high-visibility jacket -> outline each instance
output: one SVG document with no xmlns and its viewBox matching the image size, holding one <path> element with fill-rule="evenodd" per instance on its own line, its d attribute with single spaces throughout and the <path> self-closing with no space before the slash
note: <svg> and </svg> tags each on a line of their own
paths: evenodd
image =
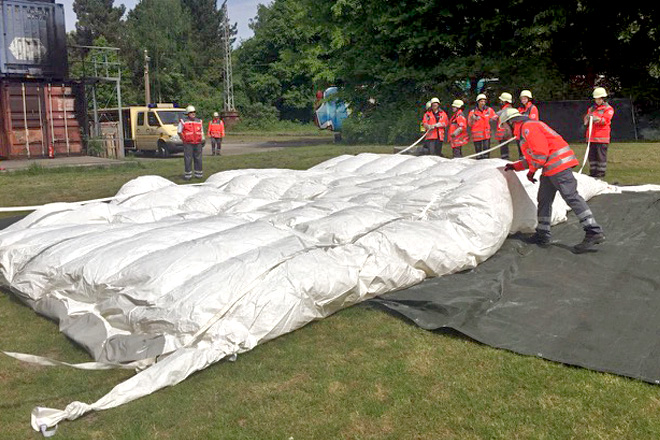
<svg viewBox="0 0 660 440">
<path fill-rule="evenodd" d="M 542 168 L 542 175 L 550 176 L 579 165 L 576 155 L 563 138 L 546 124 L 540 121 L 527 119 L 519 122 L 514 122 L 514 134 L 519 141 L 524 158 L 513 164 L 515 171 L 521 171 L 527 168 L 532 172 Z"/>
<path fill-rule="evenodd" d="M 473 141 L 480 141 L 490 139 L 491 135 L 491 128 L 490 121 L 497 119 L 497 116 L 493 109 L 485 105 L 482 111 L 477 107 L 473 108 L 469 113 L 467 119 L 470 132 Z"/>
<path fill-rule="evenodd" d="M 530 101 L 528 101 L 526 105 L 522 106 L 519 107 L 518 110 L 522 115 L 527 116 L 531 119 L 534 120 L 540 120 L 538 108 Z"/>
<path fill-rule="evenodd" d="M 591 136 L 589 136 L 589 129 L 587 124 L 586 134 L 587 140 L 596 143 L 610 143 L 611 123 L 614 113 L 614 109 L 609 104 L 604 102 L 602 105 L 594 105 L 590 107 L 586 116 L 593 116 L 601 119 L 597 122 L 594 120 L 592 127 Z"/>
<path fill-rule="evenodd" d="M 462 146 L 468 143 L 468 132 L 467 121 L 464 115 L 463 116 L 463 111 L 459 109 L 452 116 L 449 123 L 448 137 L 450 144 L 452 148 L 457 148 Z"/>
<path fill-rule="evenodd" d="M 225 138 L 225 131 L 224 122 L 221 120 L 215 120 L 215 119 L 209 122 L 207 136 L 214 138 Z"/>
<path fill-rule="evenodd" d="M 446 114 L 443 110 L 439 109 L 437 114 L 430 110 L 425 113 L 423 117 L 422 123 L 424 124 L 433 125 L 440 122 L 440 127 L 429 130 L 426 136 L 426 140 L 432 140 L 437 139 L 444 142 L 445 134 L 445 128 L 448 124 L 448 119 Z"/>
<path fill-rule="evenodd" d="M 497 124 L 496 139 L 501 142 L 505 138 L 507 131 L 504 127 L 500 127 L 499 124 L 499 115 L 497 119 Z M 502 112 L 507 108 L 511 108 L 512 106 L 510 103 L 506 102 L 502 105 L 500 112 L 498 112 L 498 114 Z"/>
<path fill-rule="evenodd" d="M 180 120 L 179 127 L 178 131 L 182 140 L 186 144 L 198 144 L 202 143 L 203 139 L 203 123 L 201 119 L 195 118 L 193 119 L 188 118 Z"/>
</svg>

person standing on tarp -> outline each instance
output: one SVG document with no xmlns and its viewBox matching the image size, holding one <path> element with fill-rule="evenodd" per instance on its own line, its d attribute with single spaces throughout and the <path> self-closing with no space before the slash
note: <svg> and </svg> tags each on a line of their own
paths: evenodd
<svg viewBox="0 0 660 440">
<path fill-rule="evenodd" d="M 436 155 L 442 157 L 442 150 L 445 134 L 445 128 L 448 124 L 448 119 L 446 114 L 440 107 L 440 100 L 435 97 L 431 99 L 431 108 L 423 115 L 423 125 L 426 130 L 428 130 L 425 140 L 425 146 L 428 150 L 428 154 Z"/>
<path fill-rule="evenodd" d="M 499 116 L 505 108 L 512 108 L 512 95 L 507 92 L 503 92 L 499 97 L 501 107 L 497 114 Z M 507 129 L 506 125 L 501 126 L 498 122 L 497 126 L 496 139 L 498 144 L 501 144 L 505 139 L 509 139 L 511 137 L 511 133 Z M 509 144 L 500 147 L 501 158 L 505 160 L 509 160 Z"/>
<path fill-rule="evenodd" d="M 605 238 L 602 228 L 596 221 L 590 208 L 577 191 L 577 181 L 571 169 L 579 164 L 574 152 L 563 138 L 546 124 L 523 115 L 516 109 L 509 108 L 504 110 L 500 116 L 500 125 L 507 124 L 516 138 L 520 141 L 524 159 L 505 165 L 505 171 L 529 169 L 527 179 L 533 183 L 537 181 L 534 176 L 538 168 L 542 170 L 537 198 L 538 204 L 536 233 L 527 240 L 544 247 L 550 243 L 551 233 L 552 205 L 557 191 L 578 218 L 585 232 L 585 236 L 582 242 L 574 246 L 574 250 L 579 253 L 591 251 L 595 251 L 595 245 L 603 242 Z"/>
<path fill-rule="evenodd" d="M 497 116 L 493 109 L 486 105 L 487 98 L 485 94 L 479 94 L 476 98 L 477 105 L 469 113 L 467 119 L 471 137 L 474 144 L 476 153 L 480 153 L 490 148 L 491 128 L 491 121 L 497 119 Z M 482 159 L 489 158 L 489 153 L 477 155 L 476 159 Z"/>
<path fill-rule="evenodd" d="M 177 131 L 183 142 L 184 156 L 184 180 L 190 180 L 193 176 L 193 161 L 194 163 L 194 178 L 203 178 L 202 163 L 202 154 L 204 138 L 203 135 L 203 122 L 196 117 L 196 109 L 192 105 L 187 107 L 185 112 L 187 117 L 180 120 Z"/>
<path fill-rule="evenodd" d="M 464 101 L 457 99 L 452 102 L 452 116 L 449 122 L 449 128 L 448 137 L 454 158 L 458 158 L 462 157 L 462 147 L 467 144 L 469 139 L 468 134 L 467 120 L 463 114 L 462 108 L 464 105 Z"/>
<path fill-rule="evenodd" d="M 221 155 L 222 140 L 225 136 L 225 128 L 224 123 L 220 117 L 218 112 L 214 112 L 212 121 L 208 124 L 208 131 L 207 135 L 211 138 L 212 154 L 213 156 L 217 155 Z"/>
<path fill-rule="evenodd" d="M 611 122 L 614 115 L 614 109 L 605 100 L 607 93 L 605 89 L 601 87 L 596 87 L 592 94 L 595 104 L 588 109 L 583 121 L 586 128 L 586 132 L 587 142 L 590 143 L 589 152 L 590 176 L 595 177 L 604 177 L 606 172 L 607 162 L 607 152 L 610 141 L 611 127 Z M 589 131 L 589 119 L 592 118 L 591 129 Z"/>
</svg>

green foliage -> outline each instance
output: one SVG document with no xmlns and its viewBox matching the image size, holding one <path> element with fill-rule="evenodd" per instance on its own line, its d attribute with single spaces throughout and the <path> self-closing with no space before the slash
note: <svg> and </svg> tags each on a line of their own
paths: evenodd
<svg viewBox="0 0 660 440">
<path fill-rule="evenodd" d="M 92 156 L 101 157 L 105 151 L 103 140 L 102 138 L 89 138 L 87 142 L 87 155 Z"/>
<path fill-rule="evenodd" d="M 309 19 L 309 7 L 303 2 L 291 0 L 278 0 L 267 6 L 260 5 L 255 19 L 250 23 L 255 35 L 242 44 L 236 52 L 237 68 L 236 88 L 242 89 L 245 94 L 239 110 L 248 111 L 253 103 L 259 102 L 276 107 L 283 119 L 292 120 L 311 121 L 313 117 L 313 106 L 316 89 L 328 87 L 334 80 L 335 76 L 327 57 L 330 42 L 323 27 Z"/>
<path fill-rule="evenodd" d="M 237 131 L 246 130 L 267 130 L 277 124 L 279 120 L 279 111 L 274 107 L 260 102 L 256 102 L 246 109 L 241 112 L 241 121 L 236 129 Z"/>
</svg>

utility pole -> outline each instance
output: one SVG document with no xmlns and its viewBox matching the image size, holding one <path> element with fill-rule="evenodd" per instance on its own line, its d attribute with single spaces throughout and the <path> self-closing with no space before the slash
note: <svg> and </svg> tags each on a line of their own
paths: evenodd
<svg viewBox="0 0 660 440">
<path fill-rule="evenodd" d="M 238 122 L 239 118 L 239 114 L 236 110 L 234 102 L 233 76 L 232 65 L 232 55 L 229 20 L 228 15 L 227 0 L 225 0 L 222 5 L 221 9 L 223 16 L 223 24 L 224 72 L 224 105 L 222 117 L 226 125 L 231 126 Z"/>
<path fill-rule="evenodd" d="M 151 102 L 150 80 L 149 79 L 149 65 L 150 57 L 148 56 L 148 52 L 145 48 L 144 53 L 144 73 L 145 95 L 145 105 L 148 106 Z"/>
</svg>

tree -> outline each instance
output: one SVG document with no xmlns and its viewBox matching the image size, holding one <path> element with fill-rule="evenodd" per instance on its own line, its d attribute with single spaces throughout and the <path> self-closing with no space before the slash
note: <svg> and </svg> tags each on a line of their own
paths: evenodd
<svg viewBox="0 0 660 440">
<path fill-rule="evenodd" d="M 277 0 L 269 5 L 259 5 L 256 18 L 250 24 L 255 36 L 244 42 L 237 52 L 237 88 L 241 88 L 248 102 L 237 102 L 245 106 L 255 103 L 262 103 L 276 108 L 283 119 L 307 121 L 312 119 L 315 90 L 333 83 L 335 76 L 327 56 L 330 40 L 323 27 L 309 19 L 310 15 L 309 5 L 299 1 L 289 0 Z"/>
<path fill-rule="evenodd" d="M 118 44 L 121 34 L 121 20 L 125 12 L 125 5 L 114 7 L 114 0 L 73 0 L 73 9 L 76 14 L 77 19 L 74 40 L 77 45 L 92 45 L 93 41 L 100 37 L 104 37 L 110 44 Z"/>
</svg>

